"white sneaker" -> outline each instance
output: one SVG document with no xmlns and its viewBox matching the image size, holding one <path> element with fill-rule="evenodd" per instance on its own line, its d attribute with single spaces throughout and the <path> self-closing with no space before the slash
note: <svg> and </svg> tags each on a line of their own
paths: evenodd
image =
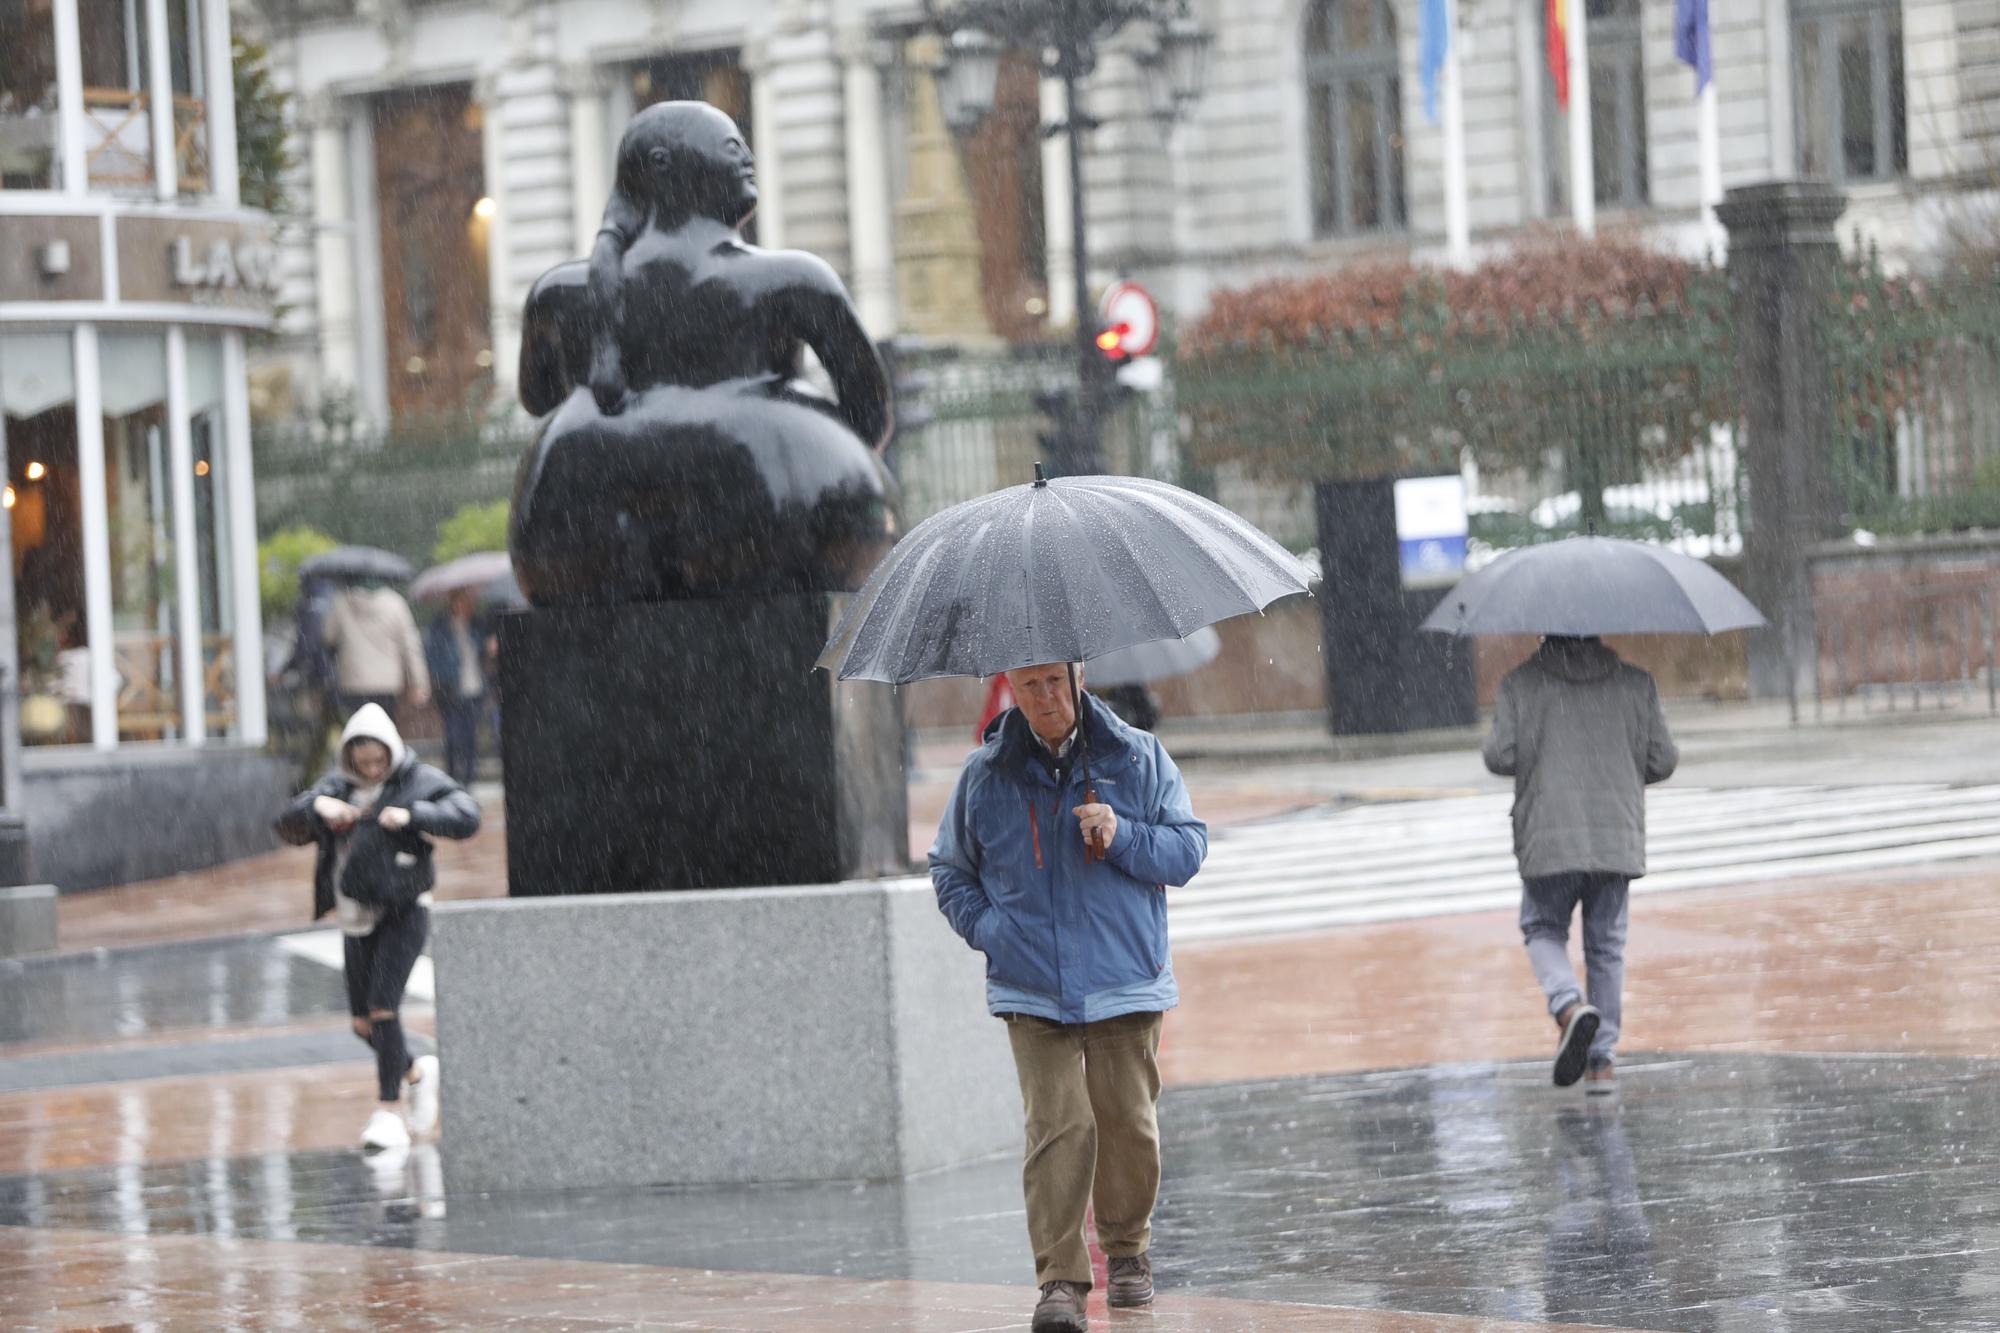
<svg viewBox="0 0 2000 1333">
<path fill-rule="evenodd" d="M 374 1111 L 361 1137 L 362 1147 L 368 1151 L 380 1151 L 392 1149 L 407 1149 L 410 1144 L 409 1130 L 401 1114 L 385 1106 Z"/>
<path fill-rule="evenodd" d="M 416 1059 L 413 1066 L 415 1077 L 409 1084 L 408 1128 L 411 1134 L 418 1136 L 429 1134 L 437 1124 L 440 1102 L 439 1073 L 439 1059 L 434 1055 L 424 1055 Z"/>
</svg>

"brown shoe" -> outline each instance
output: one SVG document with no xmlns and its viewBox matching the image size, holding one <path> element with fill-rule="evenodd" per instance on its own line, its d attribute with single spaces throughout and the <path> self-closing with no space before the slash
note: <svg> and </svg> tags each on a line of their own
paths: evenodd
<svg viewBox="0 0 2000 1333">
<path fill-rule="evenodd" d="M 1061 1280 L 1055 1280 L 1041 1284 L 1041 1297 L 1034 1311 L 1030 1333 L 1087 1333 L 1088 1327 L 1086 1304 L 1089 1287 L 1085 1284 Z"/>
<path fill-rule="evenodd" d="M 1562 1033 L 1553 1067 L 1553 1083 L 1559 1087 L 1573 1086 L 1585 1072 L 1591 1043 L 1595 1038 L 1600 1022 L 1600 1013 L 1592 1006 L 1578 1002 L 1567 1007 L 1556 1019 Z"/>
<path fill-rule="evenodd" d="M 1613 1062 L 1605 1061 L 1592 1064 L 1584 1074 L 1585 1092 L 1591 1096 L 1608 1096 L 1617 1093 L 1617 1084 Z"/>
<path fill-rule="evenodd" d="M 1120 1309 L 1149 1305 L 1155 1297 L 1149 1256 L 1143 1253 L 1132 1257 L 1110 1257 L 1108 1263 L 1107 1304 Z"/>
</svg>

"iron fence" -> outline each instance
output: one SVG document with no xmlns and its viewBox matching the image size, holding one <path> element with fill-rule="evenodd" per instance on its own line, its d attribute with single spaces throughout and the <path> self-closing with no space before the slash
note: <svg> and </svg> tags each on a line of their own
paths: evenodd
<svg viewBox="0 0 2000 1333">
<path fill-rule="evenodd" d="M 1992 587 L 1983 582 L 1907 587 L 1884 593 L 1816 594 L 1814 604 L 1817 647 L 1814 678 L 1816 715 L 1823 718 L 1830 704 L 1838 716 L 1846 716 L 1851 704 L 1863 713 L 1938 710 L 1984 706 L 1989 713 L 2000 713 L 2000 676 L 1996 676 L 1996 641 Z"/>
</svg>

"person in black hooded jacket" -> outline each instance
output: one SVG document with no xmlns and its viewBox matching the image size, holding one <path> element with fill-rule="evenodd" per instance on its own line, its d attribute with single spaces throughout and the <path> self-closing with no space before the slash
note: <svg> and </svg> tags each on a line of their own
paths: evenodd
<svg viewBox="0 0 2000 1333">
<path fill-rule="evenodd" d="M 410 974 L 427 940 L 430 891 L 435 879 L 430 838 L 470 838 L 480 827 L 480 810 L 473 798 L 447 775 L 417 760 L 382 707 L 370 702 L 355 713 L 342 734 L 337 767 L 289 804 L 277 821 L 277 831 L 288 843 L 319 845 L 314 878 L 314 920 L 333 911 L 344 937 L 345 977 L 354 1030 L 377 1054 L 379 1103 L 361 1137 L 365 1150 L 403 1148 L 435 1125 L 438 1111 L 438 1062 L 434 1055 L 410 1058 L 398 1011 Z M 411 1092 L 409 1116 L 401 1114 L 401 1092 L 407 1084 Z"/>
</svg>

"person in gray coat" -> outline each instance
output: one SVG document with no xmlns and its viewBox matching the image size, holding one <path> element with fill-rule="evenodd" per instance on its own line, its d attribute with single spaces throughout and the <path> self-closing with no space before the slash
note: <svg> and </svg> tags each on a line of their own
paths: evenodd
<svg viewBox="0 0 2000 1333">
<path fill-rule="evenodd" d="M 1652 675 L 1623 661 L 1599 639 L 1549 636 L 1530 659 L 1503 678 L 1492 729 L 1482 753 L 1491 772 L 1514 778 L 1513 837 L 1523 892 L 1520 922 L 1528 957 L 1561 1033 L 1553 1073 L 1556 1086 L 1569 1086 L 1587 1077 L 1587 1092 L 1608 1093 L 1615 1087 L 1613 1061 L 1622 1022 L 1623 961 L 1630 881 L 1645 874 L 1645 786 L 1669 778 L 1679 761 Z M 1580 988 L 1568 954 L 1569 922 L 1581 906 L 1588 995 Z"/>
</svg>

